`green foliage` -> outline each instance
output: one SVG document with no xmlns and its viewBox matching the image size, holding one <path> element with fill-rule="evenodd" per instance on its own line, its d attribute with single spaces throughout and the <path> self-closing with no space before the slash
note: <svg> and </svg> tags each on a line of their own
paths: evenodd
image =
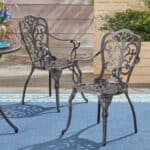
<svg viewBox="0 0 150 150">
<path fill-rule="evenodd" d="M 144 0 L 145 5 L 149 8 L 150 8 L 150 0 Z"/>
<path fill-rule="evenodd" d="M 0 9 L 2 9 L 6 6 L 5 5 L 3 2 L 0 2 Z"/>
<path fill-rule="evenodd" d="M 94 5 L 94 0 L 89 0 L 90 4 Z"/>
<path fill-rule="evenodd" d="M 117 12 L 112 16 L 106 16 L 101 18 L 105 21 L 105 22 L 101 28 L 99 29 L 101 30 L 105 30 L 116 31 L 123 28 L 129 29 L 133 31 L 135 33 L 141 36 L 141 39 L 144 41 L 150 41 L 150 11 L 140 11 L 132 10 L 128 9 L 128 10 L 121 12 Z"/>
</svg>

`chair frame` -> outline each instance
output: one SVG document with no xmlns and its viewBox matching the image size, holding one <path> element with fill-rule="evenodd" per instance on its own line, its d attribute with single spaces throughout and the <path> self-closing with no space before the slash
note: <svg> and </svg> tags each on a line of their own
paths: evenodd
<svg viewBox="0 0 150 150">
<path fill-rule="evenodd" d="M 103 146 L 105 146 L 107 141 L 107 127 L 108 109 L 112 101 L 112 99 L 114 95 L 125 94 L 130 106 L 133 118 L 134 129 L 134 133 L 137 133 L 137 125 L 136 116 L 135 112 L 134 107 L 128 94 L 128 84 L 133 70 L 135 66 L 140 60 L 139 55 L 141 46 L 141 42 L 140 37 L 129 30 L 127 29 L 123 29 L 115 32 L 109 32 L 104 35 L 102 39 L 101 48 L 93 57 L 93 59 L 99 55 L 101 55 L 101 64 L 102 68 L 100 74 L 97 78 L 95 78 L 92 84 L 95 89 L 91 89 L 88 87 L 87 89 L 83 89 L 82 87 L 86 86 L 87 88 L 88 84 L 81 83 L 80 78 L 80 74 L 79 72 L 75 70 L 80 70 L 78 67 L 73 69 L 74 75 L 78 80 L 74 81 L 75 84 L 69 99 L 69 107 L 68 120 L 65 128 L 62 130 L 61 135 L 63 136 L 70 126 L 72 117 L 72 102 L 75 97 L 76 93 L 80 91 L 97 95 L 98 99 L 97 116 L 97 123 L 100 123 L 100 117 L 102 112 L 103 127 L 102 142 Z M 125 58 L 122 60 L 124 61 L 120 66 L 112 68 L 111 72 L 111 76 L 113 79 L 113 83 L 112 81 L 108 82 L 108 80 L 104 78 L 104 74 L 109 64 L 110 63 L 105 61 L 105 51 L 111 50 L 111 47 L 107 47 L 107 44 L 112 40 L 108 39 L 106 39 L 110 36 L 111 36 L 113 41 L 117 44 L 117 48 L 122 51 L 126 49 L 128 50 L 126 54 L 124 53 Z M 124 82 L 122 76 L 126 77 Z M 130 48 L 131 44 L 135 48 Z"/>
<path fill-rule="evenodd" d="M 15 133 L 18 133 L 19 130 L 17 126 L 15 126 L 12 122 L 7 116 L 4 112 L 2 108 L 1 107 L 0 105 L 0 113 L 7 123 L 13 128 Z"/>
<path fill-rule="evenodd" d="M 57 111 L 60 112 L 59 96 L 60 78 L 64 69 L 69 69 L 73 66 L 79 65 L 76 59 L 77 54 L 77 50 L 80 46 L 80 42 L 77 41 L 73 39 L 61 39 L 57 37 L 56 37 L 49 33 L 48 25 L 45 19 L 41 17 L 37 17 L 30 15 L 29 16 L 25 16 L 23 20 L 19 23 L 21 33 L 21 37 L 29 56 L 32 63 L 32 64 L 31 70 L 25 82 L 22 98 L 22 104 L 24 104 L 25 99 L 25 95 L 28 84 L 35 69 L 46 70 L 48 71 L 49 75 L 49 95 L 50 97 L 52 93 L 51 88 L 52 90 L 51 82 L 52 84 L 52 79 L 54 80 L 56 95 L 56 99 Z M 62 64 L 56 64 L 58 59 L 50 52 L 49 45 L 49 39 L 51 38 L 59 41 L 66 42 L 70 42 L 73 46 L 72 51 L 71 49 L 70 58 L 67 60 L 69 61 L 66 67 L 61 67 Z M 82 92 L 81 91 L 82 96 L 86 102 L 88 102 L 87 98 L 86 98 Z M 36 65 L 37 62 L 41 62 L 39 66 Z"/>
</svg>

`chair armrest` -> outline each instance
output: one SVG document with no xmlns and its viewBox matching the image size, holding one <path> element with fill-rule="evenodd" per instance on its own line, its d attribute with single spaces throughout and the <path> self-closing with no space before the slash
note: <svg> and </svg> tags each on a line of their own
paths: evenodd
<svg viewBox="0 0 150 150">
<path fill-rule="evenodd" d="M 65 39 L 59 38 L 49 33 L 47 34 L 52 38 L 56 40 L 63 41 L 70 41 L 71 43 L 71 39 Z"/>
<path fill-rule="evenodd" d="M 139 63 L 140 61 L 140 57 L 138 55 L 136 58 L 135 65 Z"/>
<path fill-rule="evenodd" d="M 67 42 L 69 42 L 73 44 L 73 46 L 72 50 L 70 54 L 70 58 L 71 60 L 76 58 L 77 52 L 76 51 L 80 46 L 80 42 L 76 40 L 72 39 L 64 39 L 56 37 L 49 33 L 49 36 L 54 39 L 57 40 Z"/>
<path fill-rule="evenodd" d="M 78 61 L 85 61 L 92 60 L 96 57 L 102 52 L 100 51 L 98 51 L 98 52 L 93 55 L 94 56 L 82 58 L 77 57 L 75 60 Z"/>
<path fill-rule="evenodd" d="M 91 60 L 98 56 L 101 52 L 102 51 L 99 51 L 92 56 L 92 57 L 83 58 L 79 58 L 73 59 L 77 62 L 76 65 L 72 68 L 73 74 L 72 75 L 72 79 L 75 84 L 79 84 L 82 83 L 82 72 L 79 65 L 78 66 L 78 61 L 82 61 Z M 100 75 L 98 79 L 100 79 L 102 75 Z"/>
</svg>

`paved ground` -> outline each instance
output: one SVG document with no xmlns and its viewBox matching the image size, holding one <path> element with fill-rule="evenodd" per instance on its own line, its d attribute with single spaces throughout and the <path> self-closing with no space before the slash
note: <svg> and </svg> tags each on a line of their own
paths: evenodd
<svg viewBox="0 0 150 150">
<path fill-rule="evenodd" d="M 27 105 L 22 105 L 19 103 L 15 104 L 9 103 L 5 103 L 3 106 L 9 117 L 15 124 L 19 129 L 18 134 L 13 134 L 13 130 L 8 126 L 4 120 L 0 120 L 1 121 L 0 130 L 0 139 L 1 150 L 133 150 L 131 149 L 140 150 L 150 150 L 150 117 L 146 114 L 150 114 L 150 103 L 146 103 L 136 102 L 134 104 L 136 111 L 137 120 L 138 126 L 138 133 L 133 135 L 133 128 L 131 111 L 128 103 L 116 102 L 118 103 L 112 103 L 109 108 L 108 131 L 107 138 L 108 142 L 106 146 L 102 148 L 101 140 L 102 142 L 102 123 L 96 124 L 97 103 L 93 102 L 78 104 L 74 101 L 72 121 L 70 127 L 64 136 L 60 137 L 62 129 L 66 126 L 66 122 L 68 114 L 68 110 L 67 103 L 63 103 L 61 109 L 61 113 L 56 113 L 55 104 L 50 101 L 47 103 L 30 103 Z"/>
</svg>

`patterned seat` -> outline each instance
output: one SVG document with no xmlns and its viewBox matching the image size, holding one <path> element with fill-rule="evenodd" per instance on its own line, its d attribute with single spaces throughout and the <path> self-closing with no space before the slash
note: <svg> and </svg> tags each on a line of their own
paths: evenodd
<svg viewBox="0 0 150 150">
<path fill-rule="evenodd" d="M 40 60 L 35 62 L 35 67 L 39 69 L 43 69 L 49 70 L 52 69 L 56 69 L 60 70 L 72 67 L 74 65 L 74 61 L 71 60 L 59 59 L 60 58 L 53 60 L 55 61 L 50 61 L 49 63 L 49 60 L 45 61 L 45 63 L 44 68 L 41 67 L 41 61 Z"/>
<path fill-rule="evenodd" d="M 99 95 L 99 93 L 102 93 L 103 95 L 107 94 L 108 95 L 116 95 L 120 93 L 120 94 L 127 91 L 127 85 L 125 84 L 120 85 L 119 83 L 114 83 L 110 81 L 106 80 L 104 82 L 103 80 L 100 84 L 90 83 L 81 83 L 76 85 L 75 88 L 76 88 L 78 92 L 82 92 L 87 93 Z"/>
</svg>

